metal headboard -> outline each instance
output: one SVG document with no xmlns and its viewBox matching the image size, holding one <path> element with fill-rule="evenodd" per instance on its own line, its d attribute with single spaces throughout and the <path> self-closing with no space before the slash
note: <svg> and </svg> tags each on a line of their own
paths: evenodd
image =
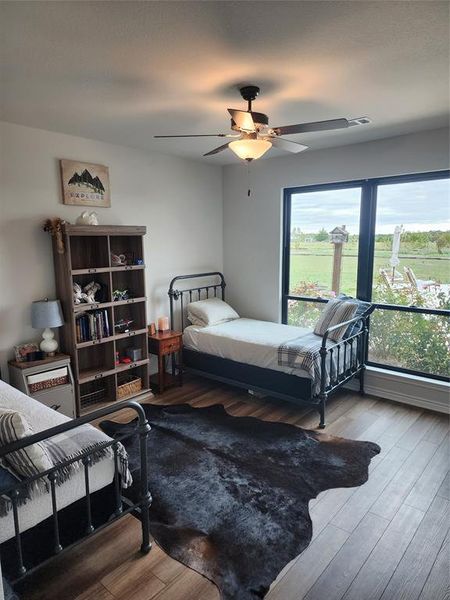
<svg viewBox="0 0 450 600">
<path fill-rule="evenodd" d="M 203 273 L 175 276 L 170 283 L 168 293 L 170 300 L 170 322 L 172 330 L 177 329 L 176 324 L 175 303 L 180 301 L 179 320 L 181 324 L 181 331 L 184 331 L 186 318 L 185 313 L 185 308 L 188 303 L 199 300 L 218 296 L 218 290 L 220 289 L 221 300 L 225 300 L 225 291 L 226 283 L 223 274 L 219 272 L 209 272 Z M 210 283 L 189 288 L 183 289 L 177 289 L 174 287 L 177 282 L 193 279 L 209 279 L 214 278 L 215 283 Z"/>
</svg>

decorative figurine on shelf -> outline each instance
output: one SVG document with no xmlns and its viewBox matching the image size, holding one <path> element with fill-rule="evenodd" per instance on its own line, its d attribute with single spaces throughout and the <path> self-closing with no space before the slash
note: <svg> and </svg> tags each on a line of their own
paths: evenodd
<svg viewBox="0 0 450 600">
<path fill-rule="evenodd" d="M 74 304 L 79 304 L 83 302 L 87 302 L 87 297 L 86 293 L 84 293 L 81 287 L 78 283 L 74 282 L 73 285 L 73 300 Z"/>
<path fill-rule="evenodd" d="M 60 254 L 64 254 L 65 250 L 64 244 L 62 236 L 62 225 L 66 222 L 58 217 L 53 219 L 47 219 L 44 224 L 43 229 L 44 231 L 49 233 L 55 238 L 57 253 Z"/>
<path fill-rule="evenodd" d="M 96 293 L 101 289 L 101 285 L 94 281 L 92 281 L 89 283 L 83 288 L 86 298 L 85 302 L 90 303 L 94 303 L 98 301 L 95 297 Z"/>
<path fill-rule="evenodd" d="M 111 253 L 111 262 L 112 266 L 124 266 L 127 264 L 126 257 L 124 254 L 116 255 L 118 254 Z"/>
<path fill-rule="evenodd" d="M 128 357 L 121 357 L 120 360 L 121 363 L 125 364 L 129 364 L 133 361 Z"/>
<path fill-rule="evenodd" d="M 114 326 L 118 331 L 120 333 L 126 333 L 130 331 L 130 327 L 129 327 L 133 322 L 133 320 L 125 319 L 120 319 Z"/>
<path fill-rule="evenodd" d="M 88 211 L 83 211 L 79 217 L 77 218 L 76 223 L 78 225 L 99 225 L 97 213 L 93 212 L 89 213 Z"/>
<path fill-rule="evenodd" d="M 89 303 L 88 304 L 105 302 L 108 299 L 107 294 L 107 285 L 94 281 L 89 282 L 83 289 L 77 282 L 73 282 L 73 300 L 74 304 Z"/>
<path fill-rule="evenodd" d="M 144 260 L 139 258 L 137 259 L 135 259 L 134 262 L 135 265 L 144 265 Z"/>
<path fill-rule="evenodd" d="M 118 289 L 113 291 L 113 300 L 115 301 L 119 301 L 126 300 L 130 298 L 129 290 L 125 289 L 126 290 L 118 290 Z"/>
<path fill-rule="evenodd" d="M 90 213 L 88 219 L 88 224 L 97 226 L 99 225 L 98 216 L 96 212 L 94 211 Z"/>
</svg>

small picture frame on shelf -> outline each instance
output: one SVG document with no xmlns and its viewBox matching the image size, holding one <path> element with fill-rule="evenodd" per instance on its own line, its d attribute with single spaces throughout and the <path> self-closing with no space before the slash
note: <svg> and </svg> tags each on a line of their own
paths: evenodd
<svg viewBox="0 0 450 600">
<path fill-rule="evenodd" d="M 18 362 L 27 362 L 27 355 L 31 353 L 39 353 L 39 345 L 33 342 L 23 344 L 14 346 L 15 360 Z"/>
</svg>

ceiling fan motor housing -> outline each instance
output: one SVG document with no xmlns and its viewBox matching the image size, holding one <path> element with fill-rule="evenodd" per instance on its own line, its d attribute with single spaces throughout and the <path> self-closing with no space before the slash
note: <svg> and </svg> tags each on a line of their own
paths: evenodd
<svg viewBox="0 0 450 600">
<path fill-rule="evenodd" d="M 249 86 L 245 86 L 241 88 L 240 87 L 240 92 L 243 99 L 249 102 L 254 101 L 259 94 L 260 90 L 259 86 L 249 85 Z"/>
</svg>

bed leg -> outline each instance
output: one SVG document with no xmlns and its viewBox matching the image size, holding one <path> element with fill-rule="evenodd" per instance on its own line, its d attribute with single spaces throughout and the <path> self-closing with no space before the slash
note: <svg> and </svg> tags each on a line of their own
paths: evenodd
<svg viewBox="0 0 450 600">
<path fill-rule="evenodd" d="M 141 498 L 140 505 L 142 532 L 142 542 L 140 550 L 142 554 L 146 554 L 151 550 L 149 519 L 149 509 L 152 499 L 148 486 L 148 472 L 147 468 L 148 464 L 147 449 L 147 443 L 148 435 L 151 429 L 146 417 L 140 416 L 139 431 L 140 456 Z"/>
<path fill-rule="evenodd" d="M 326 425 L 325 424 L 325 410 L 327 398 L 327 394 L 323 394 L 320 398 L 319 411 L 320 418 L 319 429 L 324 429 Z"/>
<path fill-rule="evenodd" d="M 367 367 L 363 366 L 362 367 L 359 374 L 359 391 L 360 395 L 365 395 L 365 374 L 366 368 Z"/>
<path fill-rule="evenodd" d="M 139 551 L 143 554 L 149 553 L 151 549 L 150 533 L 149 524 L 149 509 L 151 502 L 151 496 L 149 491 L 146 496 L 141 505 L 141 514 L 142 536 L 142 543 Z"/>
</svg>

